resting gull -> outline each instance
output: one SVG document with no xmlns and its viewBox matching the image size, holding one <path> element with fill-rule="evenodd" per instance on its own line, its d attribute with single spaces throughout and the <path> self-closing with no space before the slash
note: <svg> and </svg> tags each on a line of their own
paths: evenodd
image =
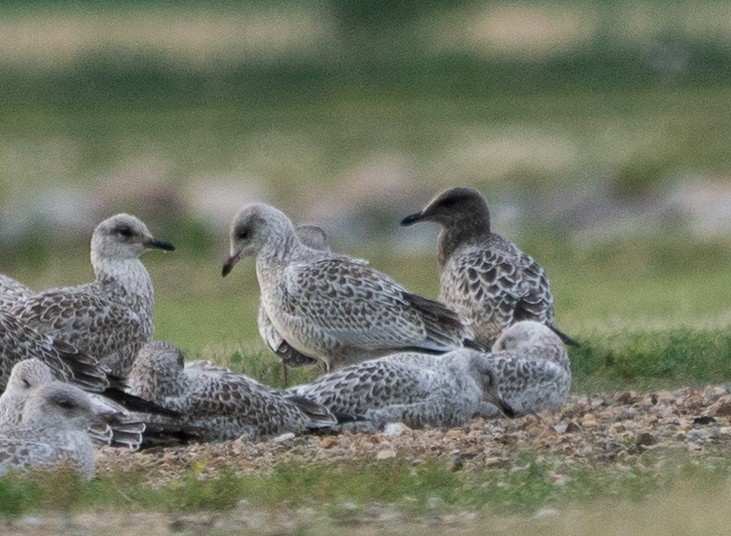
<svg viewBox="0 0 731 536">
<path fill-rule="evenodd" d="M 168 341 L 154 340 L 146 344 L 139 353 L 129 376 L 130 391 L 139 396 L 155 401 L 179 412 L 181 417 L 175 419 L 156 417 L 157 422 L 179 423 L 183 429 L 188 426 L 194 436 L 203 441 L 221 441 L 239 438 L 252 439 L 289 432 L 297 433 L 315 429 L 331 427 L 337 423 L 336 419 L 326 408 L 299 397 L 286 396 L 242 374 L 233 372 L 227 368 L 215 366 L 208 361 L 196 361 L 185 363 L 182 351 Z"/>
<path fill-rule="evenodd" d="M 471 349 L 459 349 L 439 356 L 412 352 L 399 353 L 350 365 L 322 376 L 312 383 L 290 388 L 287 392 L 305 397 L 326 407 L 336 414 L 349 416 L 354 420 L 343 426 L 354 430 L 373 431 L 390 422 L 402 422 L 413 428 L 430 427 L 452 427 L 461 425 L 483 412 L 485 404 L 499 407 L 508 416 L 512 416 L 514 410 L 503 400 L 489 354 Z"/>
<path fill-rule="evenodd" d="M 91 243 L 91 261 L 96 278 L 94 282 L 75 287 L 48 290 L 34 295 L 10 310 L 34 329 L 67 343 L 96 358 L 117 376 L 125 378 L 140 347 L 151 338 L 153 330 L 152 313 L 154 295 L 150 276 L 139 258 L 142 254 L 151 249 L 174 250 L 173 244 L 153 238 L 145 224 L 135 217 L 127 214 L 118 214 L 100 223 L 93 232 Z"/>
<path fill-rule="evenodd" d="M 58 381 L 52 369 L 35 357 L 20 362 L 14 366 L 5 390 L 0 397 L 0 430 L 21 423 L 24 406 L 31 395 L 42 386 Z M 131 450 L 137 450 L 142 442 L 142 434 L 145 429 L 144 423 L 118 404 L 99 395 L 91 394 L 90 398 L 97 417 L 87 430 L 96 444 L 127 447 Z"/>
<path fill-rule="evenodd" d="M 550 328 L 538 322 L 525 320 L 518 322 L 505 329 L 494 344 L 490 355 L 503 399 L 520 415 L 546 410 L 556 410 L 564 404 L 568 396 L 571 383 L 571 373 L 569 361 L 564 344 L 561 340 Z M 496 407 L 487 405 L 483 416 L 495 416 L 498 412 Z"/>
<path fill-rule="evenodd" d="M 90 398 L 85 392 L 69 384 L 58 382 L 54 382 L 42 386 L 30 394 L 23 408 L 21 424 L 5 427 L 0 434 L 0 475 L 19 470 L 49 469 L 63 467 L 73 470 L 89 480 L 94 474 L 94 446 L 87 430 L 96 417 Z"/>
<path fill-rule="evenodd" d="M 265 204 L 252 204 L 244 207 L 233 219 L 230 230 L 231 251 L 222 272 L 225 277 L 240 259 L 249 256 L 256 256 L 256 270 L 262 304 L 275 329 L 285 341 L 300 353 L 318 358 L 331 370 L 350 363 L 383 356 L 394 352 L 410 350 L 438 354 L 466 346 L 478 347 L 469 328 L 456 312 L 439 303 L 411 293 L 385 274 L 343 256 L 336 256 L 326 251 L 317 251 L 302 244 L 290 219 L 278 209 Z"/>
<path fill-rule="evenodd" d="M 33 293 L 30 289 L 18 281 L 4 274 L 0 274 L 0 309 L 5 309 L 15 305 L 23 301 L 32 295 Z"/>
<path fill-rule="evenodd" d="M 406 226 L 423 221 L 432 221 L 442 226 L 437 245 L 439 266 L 441 270 L 439 299 L 471 321 L 477 340 L 486 347 L 491 346 L 504 328 L 520 320 L 536 320 L 549 326 L 568 344 L 578 344 L 555 328 L 554 302 L 547 275 L 540 265 L 511 242 L 491 231 L 488 207 L 482 195 L 474 189 L 457 186 L 436 196 L 422 211 L 405 217 L 401 223 Z"/>
</svg>

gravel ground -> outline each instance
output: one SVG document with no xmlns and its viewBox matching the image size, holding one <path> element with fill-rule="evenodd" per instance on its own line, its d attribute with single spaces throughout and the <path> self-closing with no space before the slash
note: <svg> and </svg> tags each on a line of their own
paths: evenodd
<svg viewBox="0 0 731 536">
<path fill-rule="evenodd" d="M 475 420 L 460 428 L 448 430 L 412 430 L 400 424 L 389 425 L 381 434 L 344 433 L 339 435 L 293 437 L 290 433 L 258 444 L 240 441 L 162 449 L 133 453 L 117 449 L 103 449 L 98 452 L 96 472 L 147 470 L 150 485 L 164 485 L 180 480 L 194 461 L 201 468 L 200 479 L 213 478 L 222 466 L 246 473 L 267 474 L 276 464 L 289 461 L 304 464 L 346 464 L 355 459 L 374 462 L 396 458 L 416 464 L 431 459 L 446 460 L 454 469 L 467 471 L 489 467 L 515 467 L 522 451 L 538 451 L 546 459 L 593 467 L 606 466 L 619 472 L 626 471 L 633 458 L 647 450 L 682 449 L 692 456 L 707 457 L 722 455 L 731 447 L 731 385 L 642 393 L 630 392 L 572 396 L 560 412 L 511 419 Z M 232 512 L 175 515 L 167 513 L 45 515 L 0 522 L 0 533 L 25 535 L 64 534 L 104 534 L 113 527 L 120 533 L 127 527 L 145 528 L 158 534 L 188 533 L 192 534 L 227 533 L 245 529 L 258 533 L 285 534 L 296 532 L 303 524 L 326 531 L 336 525 L 309 507 L 294 511 L 254 511 L 243 501 Z M 401 532 L 420 532 L 420 527 L 438 524 L 441 532 L 475 530 L 480 529 L 480 516 L 470 513 L 435 516 L 423 520 L 403 519 L 399 512 L 376 505 L 364 512 L 350 533 L 397 526 Z M 559 485 L 565 475 L 555 472 L 548 475 Z"/>
</svg>

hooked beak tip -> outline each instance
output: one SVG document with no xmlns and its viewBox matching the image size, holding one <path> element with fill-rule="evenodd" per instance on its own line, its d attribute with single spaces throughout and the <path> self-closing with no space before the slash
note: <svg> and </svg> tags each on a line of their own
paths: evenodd
<svg viewBox="0 0 731 536">
<path fill-rule="evenodd" d="M 222 270 L 222 277 L 226 277 L 232 270 L 234 266 L 240 258 L 239 254 L 229 257 L 223 265 Z"/>
<path fill-rule="evenodd" d="M 412 214 L 405 217 L 401 220 L 400 224 L 403 226 L 409 226 L 420 221 L 423 217 L 423 213 L 421 212 L 417 212 L 419 213 Z"/>
<path fill-rule="evenodd" d="M 155 249 L 159 249 L 165 251 L 173 251 L 177 248 L 170 242 L 153 238 L 144 241 L 145 247 Z"/>
</svg>

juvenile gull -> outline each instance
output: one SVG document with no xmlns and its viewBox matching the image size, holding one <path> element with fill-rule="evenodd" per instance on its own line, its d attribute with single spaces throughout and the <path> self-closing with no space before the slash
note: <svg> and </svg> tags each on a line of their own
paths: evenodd
<svg viewBox="0 0 731 536">
<path fill-rule="evenodd" d="M 503 329 L 520 320 L 535 320 L 550 326 L 567 344 L 577 344 L 557 329 L 555 325 L 553 297 L 545 270 L 532 258 L 521 251 L 511 242 L 491 231 L 489 211 L 484 199 L 478 191 L 470 188 L 456 187 L 439 194 L 422 211 L 405 217 L 401 223 L 407 225 L 422 221 L 432 221 L 442 226 L 437 245 L 440 270 L 440 301 L 453 308 L 470 321 L 478 341 L 486 347 L 491 346 Z"/>
<path fill-rule="evenodd" d="M 20 424 L 5 427 L 0 434 L 0 475 L 16 470 L 50 469 L 60 467 L 70 468 L 89 480 L 94 474 L 94 449 L 91 437 L 87 434 L 87 430 L 94 420 L 96 416 L 88 395 L 83 391 L 69 384 L 58 382 L 54 382 L 42 386 L 30 394 L 24 406 Z"/>
<path fill-rule="evenodd" d="M 521 415 L 546 410 L 556 410 L 564 404 L 568 396 L 571 383 L 570 365 L 564 344 L 554 332 L 543 324 L 533 321 L 520 321 L 505 329 L 494 344 L 490 355 L 503 399 L 512 407 L 516 414 Z M 483 416 L 495 416 L 498 412 L 496 406 L 487 405 Z"/>
<path fill-rule="evenodd" d="M 150 277 L 139 257 L 150 249 L 174 250 L 173 244 L 153 238 L 145 224 L 135 217 L 125 214 L 118 214 L 100 223 L 94 231 L 91 241 L 91 261 L 95 275 L 95 281 L 82 286 L 48 290 L 34 295 L 10 310 L 34 329 L 67 343 L 96 358 L 117 376 L 125 378 L 139 349 L 151 338 L 153 330 L 152 317 L 154 294 Z"/>
<path fill-rule="evenodd" d="M 381 358 L 353 364 L 322 376 L 312 383 L 290 388 L 287 392 L 307 398 L 329 408 L 333 413 L 350 416 L 354 421 L 344 426 L 351 429 L 370 431 L 379 429 L 389 422 L 402 422 L 413 428 L 430 427 L 452 427 L 461 425 L 483 412 L 485 406 L 498 407 L 508 416 L 512 416 L 513 410 L 502 398 L 489 354 L 471 349 L 459 349 L 439 356 L 410 352 L 394 354 Z"/>
<path fill-rule="evenodd" d="M 233 372 L 226 368 L 214 366 L 209 361 L 196 361 L 185 363 L 182 351 L 167 341 L 154 340 L 146 344 L 140 352 L 130 373 L 130 390 L 134 393 L 180 412 L 180 417 L 174 420 L 167 418 L 157 418 L 161 422 L 175 422 L 190 427 L 202 441 L 221 441 L 239 438 L 251 439 L 289 432 L 298 433 L 313 429 L 331 427 L 338 421 L 326 408 L 299 397 L 286 396 L 242 374 Z"/>
<path fill-rule="evenodd" d="M 15 426 L 21 423 L 24 406 L 32 394 L 42 386 L 58 381 L 51 368 L 36 358 L 32 358 L 20 362 L 13 367 L 8 383 L 0 398 L 0 431 L 10 426 Z M 88 431 L 95 443 L 102 445 L 123 446 L 136 451 L 142 442 L 142 434 L 145 429 L 144 422 L 133 416 L 123 407 L 99 395 L 91 394 L 90 398 L 96 417 Z"/>
<path fill-rule="evenodd" d="M 230 230 L 231 254 L 222 270 L 226 276 L 240 259 L 252 255 L 256 257 L 256 270 L 262 305 L 279 335 L 298 352 L 322 360 L 329 371 L 347 364 L 406 350 L 412 350 L 438 354 L 466 346 L 477 346 L 471 331 L 456 312 L 439 303 L 410 293 L 388 276 L 361 263 L 323 251 L 317 251 L 302 244 L 289 218 L 277 209 L 265 204 L 252 204 L 244 207 L 233 219 Z"/>
<path fill-rule="evenodd" d="M 6 309 L 19 303 L 30 297 L 33 293 L 30 289 L 18 281 L 4 274 L 0 274 L 0 309 Z"/>
<path fill-rule="evenodd" d="M 281 337 L 269 318 L 263 304 L 260 302 L 258 317 L 258 327 L 260 335 L 267 344 L 282 360 L 284 375 L 284 384 L 288 385 L 287 374 L 287 367 L 303 365 L 311 365 L 317 363 L 317 359 L 298 352 Z M 319 227 L 312 225 L 300 225 L 295 229 L 302 244 L 312 249 L 332 254 L 325 231 Z M 368 265 L 367 261 L 334 254 L 332 255 L 362 265 Z"/>
</svg>

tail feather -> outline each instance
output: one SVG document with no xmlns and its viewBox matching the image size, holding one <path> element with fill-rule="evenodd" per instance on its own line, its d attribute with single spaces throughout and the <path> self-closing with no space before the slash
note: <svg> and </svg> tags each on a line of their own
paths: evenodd
<svg viewBox="0 0 731 536">
<path fill-rule="evenodd" d="M 314 402 L 300 395 L 291 395 L 286 397 L 287 400 L 297 406 L 310 420 L 310 428 L 329 428 L 339 423 L 338 419 L 329 409 L 322 405 Z"/>
<path fill-rule="evenodd" d="M 156 403 L 126 392 L 114 387 L 108 387 L 101 395 L 114 401 L 131 411 L 174 417 L 179 417 L 180 413 L 174 410 L 167 408 Z"/>
<path fill-rule="evenodd" d="M 58 354 L 64 364 L 70 373 L 70 381 L 85 390 L 93 392 L 102 392 L 110 386 L 108 375 L 111 370 L 101 364 L 93 357 L 60 340 L 54 340 L 52 343 L 53 348 Z"/>
</svg>

